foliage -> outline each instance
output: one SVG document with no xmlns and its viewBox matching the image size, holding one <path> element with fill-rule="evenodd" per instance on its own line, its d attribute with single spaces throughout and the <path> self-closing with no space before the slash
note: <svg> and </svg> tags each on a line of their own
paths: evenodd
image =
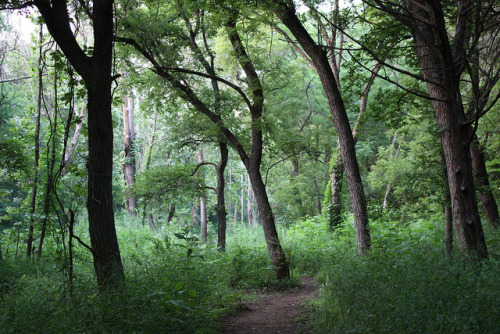
<svg viewBox="0 0 500 334">
<path fill-rule="evenodd" d="M 414 333 L 468 333 L 475 332 L 494 333 L 498 327 L 498 308 L 500 304 L 500 295 L 496 287 L 499 283 L 500 264 L 497 259 L 480 267 L 472 260 L 458 256 L 451 260 L 445 257 L 441 242 L 442 228 L 437 226 L 435 221 L 414 221 L 410 226 L 403 228 L 396 222 L 375 221 L 372 225 L 372 236 L 375 241 L 373 253 L 366 257 L 355 256 L 351 253 L 340 252 L 327 263 L 322 271 L 323 282 L 322 295 L 316 303 L 315 316 L 316 329 L 318 333 L 380 333 L 384 332 L 397 333 L 409 332 Z"/>
<path fill-rule="evenodd" d="M 194 197 L 202 194 L 204 190 L 204 186 L 203 179 L 198 175 L 190 175 L 196 170 L 194 165 L 183 165 L 167 166 L 152 168 L 142 173 L 138 178 L 133 191 L 144 201 L 153 203 L 159 206 L 179 203 L 186 199 L 189 201 Z"/>
</svg>

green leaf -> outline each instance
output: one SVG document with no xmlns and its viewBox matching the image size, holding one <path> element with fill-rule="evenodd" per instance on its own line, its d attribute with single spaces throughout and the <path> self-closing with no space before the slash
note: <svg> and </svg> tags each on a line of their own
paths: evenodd
<svg viewBox="0 0 500 334">
<path fill-rule="evenodd" d="M 175 237 L 179 238 L 177 239 L 181 239 L 185 240 L 187 238 L 182 234 L 178 233 L 174 233 Z"/>
<path fill-rule="evenodd" d="M 174 288 L 175 291 L 180 291 L 185 285 L 185 283 L 181 281 L 179 282 L 177 282 Z"/>
</svg>

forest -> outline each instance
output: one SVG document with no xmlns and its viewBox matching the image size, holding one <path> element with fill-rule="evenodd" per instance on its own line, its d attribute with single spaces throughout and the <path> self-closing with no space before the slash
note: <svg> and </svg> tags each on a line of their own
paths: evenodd
<svg viewBox="0 0 500 334">
<path fill-rule="evenodd" d="M 65 0 L 0 0 L 0 333 L 233 333 L 224 320 L 242 313 L 263 295 L 280 299 L 303 288 L 304 278 L 314 281 L 318 290 L 300 306 L 301 315 L 291 320 L 301 331 L 280 329 L 279 333 L 500 333 L 500 221 L 497 203 L 500 199 L 500 9 L 499 0 Z M 275 333 L 262 327 L 254 333 Z"/>
</svg>

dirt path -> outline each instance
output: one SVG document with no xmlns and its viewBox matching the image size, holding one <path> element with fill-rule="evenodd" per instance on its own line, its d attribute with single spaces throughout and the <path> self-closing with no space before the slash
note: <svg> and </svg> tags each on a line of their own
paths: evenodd
<svg viewBox="0 0 500 334">
<path fill-rule="evenodd" d="M 248 309 L 243 310 L 234 315 L 225 316 L 221 321 L 223 328 L 222 334 L 231 334 L 235 333 L 242 334 L 268 334 L 279 333 L 284 334 L 291 333 L 295 334 L 304 333 L 308 333 L 307 325 L 296 320 L 301 316 L 302 303 L 308 299 L 318 288 L 318 283 L 311 277 L 302 277 L 301 279 L 303 284 L 299 289 L 265 296 L 256 301 L 247 304 Z"/>
</svg>

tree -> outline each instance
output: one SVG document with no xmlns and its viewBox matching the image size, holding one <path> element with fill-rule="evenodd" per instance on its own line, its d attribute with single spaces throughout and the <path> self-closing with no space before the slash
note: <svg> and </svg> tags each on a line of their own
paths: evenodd
<svg viewBox="0 0 500 334">
<path fill-rule="evenodd" d="M 112 60 L 113 56 L 113 0 L 97 0 L 91 4 L 80 3 L 81 7 L 76 8 L 76 19 L 81 17 L 84 12 L 92 22 L 94 42 L 92 55 L 86 54 L 86 50 L 79 45 L 76 37 L 71 28 L 71 22 L 75 16 L 69 14 L 68 3 L 64 0 L 36 0 L 28 2 L 9 1 L 1 7 L 19 9 L 34 5 L 39 11 L 50 33 L 70 63 L 86 83 L 88 96 L 88 108 L 89 154 L 87 163 L 88 175 L 88 182 L 87 207 L 89 218 L 89 230 L 95 270 L 99 286 L 105 287 L 119 284 L 124 279 L 124 274 L 114 222 L 112 193 L 113 129 L 111 111 Z"/>
<path fill-rule="evenodd" d="M 207 203 L 206 205 L 207 199 L 205 195 L 206 194 L 202 194 L 200 198 L 200 222 L 201 236 L 201 240 L 205 242 L 207 241 Z M 196 159 L 199 164 L 203 164 L 204 160 L 203 148 L 200 148 L 200 149 L 196 155 Z M 201 177 L 204 181 L 205 178 L 203 173 L 201 173 Z"/>
<path fill-rule="evenodd" d="M 123 172 L 126 190 L 126 205 L 128 213 L 132 215 L 136 215 L 137 205 L 137 199 L 133 194 L 131 190 L 135 182 L 135 169 L 136 171 L 135 162 L 135 134 L 134 111 L 134 98 L 128 94 L 123 97 L 122 113 L 123 117 L 123 124 L 124 128 L 123 133 L 124 146 L 123 167 Z"/>
<path fill-rule="evenodd" d="M 355 143 L 341 94 L 325 50 L 313 40 L 297 16 L 293 1 L 288 0 L 286 1 L 273 1 L 275 5 L 274 11 L 281 21 L 290 31 L 309 58 L 319 76 L 328 100 L 328 104 L 337 133 L 342 157 L 353 207 L 355 229 L 358 249 L 358 253 L 363 254 L 367 252 L 370 248 L 370 234 L 368 228 L 368 223 L 366 202 L 357 159 L 355 152 Z"/>
<path fill-rule="evenodd" d="M 198 71 L 179 67 L 172 64 L 179 55 L 171 55 L 173 59 L 168 59 L 159 50 L 164 50 L 164 45 L 160 44 L 160 36 L 171 36 L 171 31 L 165 30 L 158 31 L 156 36 L 137 36 L 133 38 L 118 38 L 123 42 L 132 46 L 149 61 L 153 67 L 153 71 L 168 81 L 181 97 L 188 102 L 199 112 L 205 115 L 215 125 L 238 154 L 248 173 L 256 199 L 262 221 L 267 246 L 277 279 L 282 280 L 290 277 L 288 262 L 280 243 L 275 224 L 274 217 L 260 170 L 262 160 L 263 142 L 262 118 L 264 107 L 264 91 L 258 73 L 242 42 L 237 29 L 238 11 L 233 8 L 222 16 L 223 25 L 234 55 L 240 68 L 246 76 L 245 83 L 250 96 L 239 86 L 214 74 L 215 67 L 212 65 L 207 68 L 208 63 L 198 47 L 193 47 L 193 38 L 198 32 L 205 46 L 205 52 L 213 55 L 206 38 L 206 26 L 203 8 L 192 8 L 189 12 L 177 4 L 179 15 L 192 15 L 196 25 L 191 28 L 191 22 L 186 22 L 188 34 L 180 34 L 163 42 L 165 44 L 178 40 L 190 43 L 194 54 L 193 58 L 198 61 L 205 73 Z M 184 74 L 196 75 L 201 78 L 212 79 L 227 86 L 236 91 L 243 101 L 250 114 L 250 148 L 225 124 L 222 114 L 218 112 L 217 106 L 203 101 L 202 97 L 195 92 L 192 85 L 184 78 Z M 155 17 L 164 12 L 152 12 Z M 179 27 L 170 27 L 177 32 Z M 126 24 L 133 24 L 129 20 Z M 142 45 L 138 43 L 145 40 Z"/>
<path fill-rule="evenodd" d="M 40 123 L 42 108 L 43 73 L 42 58 L 43 44 L 43 26 L 40 24 L 39 39 L 38 71 L 38 83 L 37 106 L 37 110 L 35 136 L 34 169 L 33 183 L 31 196 L 30 211 L 30 222 L 28 231 L 27 246 L 27 256 L 31 257 L 33 252 L 34 226 L 34 217 L 36 210 L 36 205 L 38 185 L 38 175 L 40 151 Z"/>
<path fill-rule="evenodd" d="M 488 258 L 488 254 L 478 210 L 473 175 L 472 159 L 470 153 L 470 144 L 473 140 L 475 129 L 472 125 L 477 123 L 480 117 L 492 107 L 487 103 L 491 90 L 498 79 L 498 73 L 482 87 L 487 91 L 476 99 L 476 105 L 484 106 L 467 115 L 463 103 L 461 88 L 461 79 L 470 63 L 468 59 L 473 59 L 481 54 L 479 48 L 483 38 L 488 42 L 488 30 L 497 28 L 488 22 L 498 15 L 492 6 L 488 1 L 471 1 L 465 0 L 443 5 L 440 1 L 417 0 L 408 1 L 403 3 L 390 1 L 374 0 L 366 3 L 391 16 L 409 29 L 414 43 L 415 52 L 434 110 L 439 129 L 447 167 L 448 181 L 452 203 L 453 220 L 458 240 L 464 240 L 464 244 L 458 244 L 461 249 L 465 248 L 479 258 Z M 454 32 L 451 36 L 449 30 Z"/>
</svg>

